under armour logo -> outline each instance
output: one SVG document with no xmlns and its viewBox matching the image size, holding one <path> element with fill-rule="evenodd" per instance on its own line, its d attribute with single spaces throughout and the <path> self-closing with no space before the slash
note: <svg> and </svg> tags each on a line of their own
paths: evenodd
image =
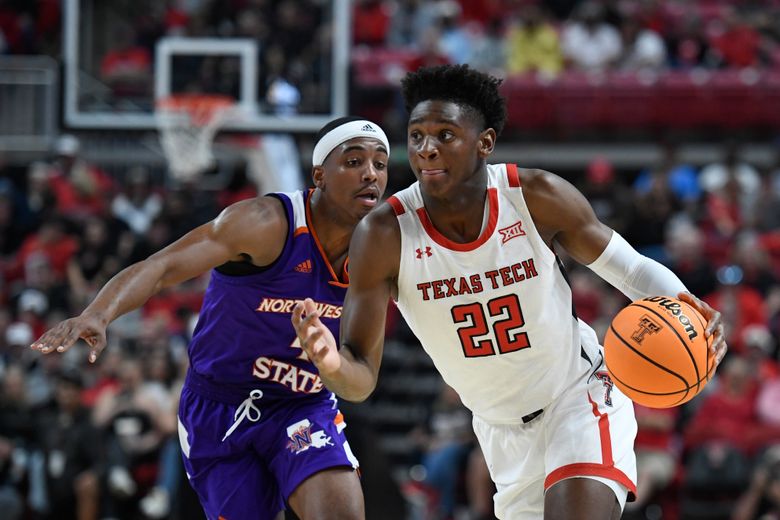
<svg viewBox="0 0 780 520">
<path fill-rule="evenodd" d="M 361 129 L 361 131 L 365 131 L 374 132 L 375 134 L 376 130 L 369 124 L 365 124 Z"/>
<path fill-rule="evenodd" d="M 640 327 L 632 333 L 631 338 L 639 344 L 642 343 L 646 335 L 655 334 L 661 330 L 661 325 L 645 314 L 641 316 L 638 326 Z"/>
<path fill-rule="evenodd" d="M 423 254 L 424 254 L 428 257 L 432 257 L 432 251 L 430 246 L 426 246 L 424 251 L 420 248 L 416 248 L 416 257 L 417 259 L 421 259 Z"/>
</svg>

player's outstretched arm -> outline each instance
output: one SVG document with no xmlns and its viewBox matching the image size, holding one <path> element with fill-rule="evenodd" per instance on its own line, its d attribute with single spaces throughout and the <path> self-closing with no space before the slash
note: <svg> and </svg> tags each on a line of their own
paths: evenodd
<svg viewBox="0 0 780 520">
<path fill-rule="evenodd" d="M 337 347 L 334 337 L 320 321 L 312 301 L 295 307 L 292 320 L 302 347 L 317 368 L 326 387 L 347 401 L 364 401 L 375 388 L 381 361 L 385 330 L 387 307 L 395 286 L 400 258 L 400 230 L 395 216 L 390 207 L 385 204 L 365 217 L 358 226 L 351 241 L 349 268 L 350 284 L 343 308 L 340 330 L 341 348 Z"/>
<path fill-rule="evenodd" d="M 270 198 L 259 198 L 237 203 L 224 210 L 216 219 L 191 231 L 173 243 L 142 261 L 125 268 L 108 281 L 95 298 L 79 316 L 61 322 L 43 334 L 31 347 L 45 353 L 67 351 L 80 337 L 90 345 L 89 360 L 93 363 L 106 345 L 106 329 L 109 323 L 118 317 L 141 306 L 152 296 L 164 288 L 176 285 L 231 260 L 249 260 L 258 265 L 266 265 L 274 260 L 282 250 L 286 236 L 287 224 L 280 201 Z"/>
<path fill-rule="evenodd" d="M 720 313 L 704 302 L 687 292 L 685 286 L 675 274 L 663 265 L 640 254 L 618 234 L 599 221 L 585 197 L 572 185 L 554 174 L 538 170 L 525 170 L 521 173 L 525 197 L 536 226 L 550 245 L 554 240 L 568 252 L 575 260 L 586 265 L 597 274 L 625 294 L 632 301 L 646 296 L 665 295 L 678 298 L 692 305 L 708 321 L 704 336 L 713 337 L 710 347 L 719 364 L 727 350 Z"/>
</svg>

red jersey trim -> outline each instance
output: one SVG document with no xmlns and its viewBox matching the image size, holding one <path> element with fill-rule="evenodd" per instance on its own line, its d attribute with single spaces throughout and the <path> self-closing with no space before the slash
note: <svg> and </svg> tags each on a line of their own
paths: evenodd
<svg viewBox="0 0 780 520">
<path fill-rule="evenodd" d="M 520 180 L 518 168 L 516 164 L 506 164 L 506 169 L 508 178 L 509 186 L 513 188 L 517 188 L 521 187 L 521 182 Z"/>
<path fill-rule="evenodd" d="M 304 234 L 309 233 L 309 229 L 307 227 L 303 226 L 299 227 L 294 230 L 294 237 L 296 237 L 302 234 Z"/>
<path fill-rule="evenodd" d="M 545 478 L 544 485 L 545 491 L 558 482 L 567 478 L 581 476 L 595 476 L 615 481 L 626 487 L 629 491 L 630 501 L 634 500 L 636 492 L 636 484 L 629 479 L 623 472 L 614 466 L 608 414 L 599 412 L 597 405 L 588 394 L 588 400 L 591 405 L 594 416 L 598 418 L 598 424 L 602 455 L 602 463 L 575 463 L 560 467 L 553 471 Z"/>
<path fill-rule="evenodd" d="M 635 496 L 636 492 L 636 486 L 627 475 L 613 466 L 606 466 L 602 464 L 590 463 L 575 463 L 558 468 L 552 472 L 545 478 L 544 485 L 545 491 L 562 480 L 573 477 L 588 476 L 595 476 L 615 481 L 626 487 L 629 491 L 629 495 Z M 632 496 L 629 501 L 633 501 Z"/>
<path fill-rule="evenodd" d="M 451 240 L 444 236 L 435 228 L 424 207 L 418 208 L 416 212 L 425 230 L 431 239 L 441 246 L 451 250 L 465 252 L 475 250 L 486 242 L 494 233 L 497 225 L 498 217 L 498 196 L 496 188 L 488 188 L 487 193 L 487 199 L 489 207 L 488 221 L 487 225 L 479 237 L 474 241 L 467 243 L 458 243 Z"/>
<path fill-rule="evenodd" d="M 405 213 L 405 209 L 403 205 L 399 199 L 395 196 L 390 196 L 387 200 L 394 212 L 397 217 Z"/>
<path fill-rule="evenodd" d="M 306 200 L 305 208 L 307 225 L 312 238 L 322 258 L 330 273 L 332 280 L 327 283 L 339 287 L 348 288 L 349 284 L 341 281 L 336 274 L 321 244 L 311 219 L 311 209 L 310 205 L 312 190 L 310 190 Z"/>
</svg>

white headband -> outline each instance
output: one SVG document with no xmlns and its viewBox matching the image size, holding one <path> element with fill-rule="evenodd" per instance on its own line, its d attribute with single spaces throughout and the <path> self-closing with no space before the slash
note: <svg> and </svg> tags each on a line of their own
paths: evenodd
<svg viewBox="0 0 780 520">
<path fill-rule="evenodd" d="M 331 130 L 322 137 L 315 145 L 312 156 L 312 166 L 321 166 L 329 153 L 341 144 L 353 138 L 360 137 L 374 138 L 382 142 L 385 146 L 389 154 L 389 142 L 383 130 L 377 125 L 367 120 L 355 120 L 343 124 Z"/>
</svg>

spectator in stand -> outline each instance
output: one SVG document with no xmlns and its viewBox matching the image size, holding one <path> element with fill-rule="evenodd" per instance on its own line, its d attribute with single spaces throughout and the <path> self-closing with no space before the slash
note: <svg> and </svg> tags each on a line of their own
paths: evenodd
<svg viewBox="0 0 780 520">
<path fill-rule="evenodd" d="M 633 216 L 626 231 L 628 240 L 637 247 L 640 252 L 657 260 L 666 261 L 664 247 L 666 224 L 676 215 L 682 211 L 683 205 L 669 185 L 668 174 L 665 169 L 653 169 L 650 174 L 647 189 L 641 190 L 635 189 L 633 200 Z"/>
<path fill-rule="evenodd" d="M 111 496 L 106 508 L 115 514 L 122 510 L 138 507 L 138 501 L 153 488 L 158 474 L 161 450 L 165 440 L 176 431 L 176 415 L 171 409 L 167 408 L 145 384 L 142 366 L 139 360 L 128 356 L 121 363 L 119 372 L 120 386 L 116 393 L 105 392 L 95 406 L 93 420 L 97 426 L 105 429 L 107 433 L 106 453 L 108 468 L 108 488 Z"/>
<path fill-rule="evenodd" d="M 654 178 L 663 178 L 676 198 L 683 203 L 690 214 L 694 214 L 702 192 L 699 184 L 697 170 L 689 164 L 680 161 L 678 148 L 676 144 L 667 138 L 661 145 L 661 158 L 655 167 L 651 167 L 641 170 L 633 185 L 635 190 L 640 194 L 644 194 L 650 191 Z"/>
<path fill-rule="evenodd" d="M 39 518 L 54 520 L 97 520 L 99 499 L 98 466 L 100 459 L 99 433 L 91 423 L 89 411 L 81 405 L 80 398 L 83 382 L 77 370 L 63 370 L 56 375 L 56 388 L 53 402 L 35 413 L 37 419 L 36 430 L 38 447 L 43 455 L 45 475 L 35 475 L 32 481 L 45 486 L 46 508 L 38 512 Z"/>
<path fill-rule="evenodd" d="M 626 513 L 635 513 L 641 511 L 656 495 L 660 491 L 666 488 L 673 480 L 677 466 L 679 453 L 677 453 L 679 446 L 676 431 L 680 408 L 654 409 L 635 404 L 634 408 L 638 426 L 637 436 L 635 442 L 635 450 L 637 458 L 637 487 L 636 502 L 626 504 Z"/>
<path fill-rule="evenodd" d="M 106 214 L 107 204 L 113 194 L 113 182 L 109 176 L 96 167 L 80 157 L 80 141 L 74 136 L 65 133 L 58 140 L 56 146 L 57 157 L 50 167 L 49 180 L 57 202 L 56 206 L 59 213 L 73 221 L 81 221 L 90 216 L 102 216 Z"/>
<path fill-rule="evenodd" d="M 620 57 L 622 50 L 620 34 L 615 28 L 604 21 L 604 9 L 602 5 L 592 0 L 588 0 L 579 5 L 576 17 L 565 24 L 562 34 L 562 48 L 566 60 L 573 68 L 588 72 L 602 72 L 611 68 Z"/>
<path fill-rule="evenodd" d="M 386 44 L 392 48 L 407 48 L 420 50 L 424 36 L 435 24 L 437 13 L 436 2 L 420 0 L 398 0 L 391 12 Z"/>
<path fill-rule="evenodd" d="M 517 10 L 516 15 L 516 20 L 512 22 L 506 36 L 507 44 L 507 59 L 506 66 L 508 74 L 520 74 L 530 72 L 536 72 L 549 77 L 557 76 L 563 68 L 563 59 L 558 32 L 546 19 L 541 7 L 534 5 L 529 5 Z"/>
<path fill-rule="evenodd" d="M 768 169 L 761 174 L 761 186 L 755 203 L 750 226 L 760 232 L 771 232 L 780 230 L 780 162 L 773 168 Z"/>
<path fill-rule="evenodd" d="M 725 360 L 720 369 L 715 389 L 702 397 L 702 401 L 684 431 L 684 443 L 687 450 L 697 449 L 712 444 L 724 443 L 737 448 L 746 455 L 752 455 L 756 448 L 752 434 L 758 427 L 758 421 L 756 410 L 757 384 L 747 361 L 738 355 L 733 354 Z"/>
<path fill-rule="evenodd" d="M 470 66 L 478 70 L 496 75 L 503 75 L 506 62 L 506 48 L 505 39 L 503 33 L 503 21 L 499 18 L 495 18 L 489 22 L 481 32 L 477 31 L 473 36 L 472 51 L 470 56 L 467 61 Z"/>
<path fill-rule="evenodd" d="M 449 59 L 444 53 L 441 47 L 439 35 L 440 35 L 439 28 L 435 25 L 423 34 L 419 43 L 419 54 L 407 63 L 407 70 L 413 71 L 423 67 L 449 64 Z"/>
<path fill-rule="evenodd" d="M 780 518 L 780 445 L 775 445 L 766 450 L 753 471 L 750 486 L 741 496 L 733 512 L 732 520 L 751 520 L 759 518 L 763 520 L 772 520 Z"/>
<path fill-rule="evenodd" d="M 436 24 L 438 25 L 440 33 L 440 48 L 443 54 L 447 57 L 449 62 L 455 64 L 462 64 L 467 63 L 473 52 L 472 40 L 471 36 L 461 22 L 461 8 L 457 1 L 453 0 L 440 0 L 438 3 L 438 15 Z"/>
<path fill-rule="evenodd" d="M 19 248 L 25 237 L 31 230 L 32 219 L 26 206 L 24 197 L 19 193 L 8 178 L 0 177 L 0 259 L 8 257 Z"/>
<path fill-rule="evenodd" d="M 40 290 L 28 286 L 20 293 L 16 299 L 17 315 L 16 323 L 22 323 L 26 324 L 30 327 L 34 334 L 41 333 L 46 330 L 46 324 L 47 311 L 49 311 L 49 300 L 47 294 Z"/>
<path fill-rule="evenodd" d="M 27 476 L 30 448 L 30 441 L 33 432 L 32 417 L 26 398 L 24 386 L 24 370 L 18 365 L 10 365 L 4 372 L 2 379 L 2 389 L 0 393 L 0 510 L 6 520 L 20 520 L 24 511 L 22 495 L 24 490 L 23 481 Z"/>
<path fill-rule="evenodd" d="M 354 3 L 352 21 L 353 43 L 359 45 L 380 46 L 386 39 L 390 20 L 387 6 L 384 0 L 359 0 Z"/>
<path fill-rule="evenodd" d="M 126 257 L 123 258 L 123 266 L 125 267 L 142 260 L 171 243 L 174 236 L 170 223 L 166 217 L 160 216 L 153 220 L 146 235 L 134 243 L 131 250 Z"/>
<path fill-rule="evenodd" d="M 67 268 L 67 276 L 72 310 L 81 310 L 93 299 L 99 289 L 115 274 L 120 270 L 121 266 L 117 257 L 115 244 L 111 239 L 106 221 L 93 217 L 85 222 L 81 237 L 81 242 L 78 250 L 71 258 Z"/>
<path fill-rule="evenodd" d="M 91 379 L 91 384 L 82 391 L 81 400 L 86 407 L 93 408 L 96 403 L 100 400 L 104 392 L 108 392 L 112 394 L 117 393 L 120 385 L 118 374 L 120 369 L 121 359 L 121 349 L 117 346 L 111 345 L 94 365 L 95 369 Z"/>
<path fill-rule="evenodd" d="M 64 283 L 68 263 L 72 255 L 76 252 L 78 245 L 75 239 L 66 232 L 63 218 L 52 216 L 43 221 L 37 232 L 28 236 L 22 244 L 6 272 L 7 281 L 22 279 L 27 283 L 31 282 L 29 269 L 31 266 L 27 263 L 39 259 L 46 262 L 50 269 L 54 283 Z"/>
<path fill-rule="evenodd" d="M 751 231 L 744 231 L 735 237 L 732 247 L 732 262 L 741 269 L 743 278 L 742 283 L 758 291 L 765 298 L 769 290 L 780 282 L 772 267 L 768 253 L 762 244 L 758 235 Z"/>
<path fill-rule="evenodd" d="M 740 158 L 739 145 L 735 141 L 725 144 L 725 154 L 722 160 L 705 166 L 700 171 L 699 180 L 700 186 L 708 195 L 708 207 L 710 216 L 719 232 L 727 236 L 737 231 L 744 222 L 748 222 L 752 220 L 753 211 L 762 185 L 760 176 L 755 167 Z"/>
<path fill-rule="evenodd" d="M 703 24 L 700 18 L 693 14 L 688 14 L 680 18 L 666 38 L 666 45 L 669 55 L 669 61 L 672 68 L 683 70 L 687 70 L 699 68 L 711 68 L 714 59 L 709 42 L 704 32 Z"/>
<path fill-rule="evenodd" d="M 725 333 L 731 351 L 738 353 L 743 353 L 745 349 L 743 331 L 748 325 L 767 325 L 767 313 L 766 306 L 759 292 L 743 283 L 743 272 L 739 266 L 727 265 L 718 269 L 716 273 L 719 284 L 719 288 L 712 294 L 707 295 L 702 299 L 711 305 L 719 305 L 722 315 Z"/>
<path fill-rule="evenodd" d="M 587 166 L 584 183 L 579 187 L 590 203 L 599 220 L 609 226 L 617 232 L 623 234 L 631 217 L 631 192 L 625 185 L 622 178 L 616 180 L 615 169 L 611 161 L 602 155 L 593 158 Z"/>
<path fill-rule="evenodd" d="M 25 202 L 31 214 L 31 228 L 37 227 L 42 219 L 56 212 L 57 200 L 54 190 L 50 182 L 51 169 L 48 164 L 42 161 L 34 161 L 29 166 L 27 172 L 27 179 L 25 197 Z"/>
<path fill-rule="evenodd" d="M 228 206 L 240 201 L 258 196 L 257 186 L 248 178 L 247 173 L 248 164 L 244 161 L 240 161 L 232 168 L 232 174 L 228 183 L 217 195 L 218 207 L 220 211 Z"/>
<path fill-rule="evenodd" d="M 138 236 L 144 236 L 148 231 L 152 221 L 162 212 L 163 200 L 159 193 L 152 190 L 150 175 L 147 169 L 142 166 L 136 166 L 129 170 L 126 177 L 126 186 L 124 191 L 119 193 L 113 200 L 111 208 L 114 216 L 122 221 Z"/>
<path fill-rule="evenodd" d="M 660 35 L 653 30 L 643 27 L 638 20 L 632 17 L 626 17 L 621 24 L 622 48 L 622 54 L 617 65 L 620 69 L 628 71 L 658 71 L 666 67 L 667 56 L 664 42 Z"/>
<path fill-rule="evenodd" d="M 414 431 L 417 441 L 423 448 L 422 464 L 426 471 L 423 482 L 434 489 L 438 498 L 437 518 L 451 518 L 454 514 L 458 481 L 466 466 L 469 454 L 473 448 L 475 439 L 471 427 L 471 413 L 463 405 L 458 394 L 449 385 L 442 383 L 441 390 L 434 404 L 428 422 L 428 431 L 424 432 L 419 430 Z"/>
<path fill-rule="evenodd" d="M 122 97 L 144 96 L 151 91 L 152 83 L 152 60 L 149 51 L 136 43 L 134 31 L 130 25 L 115 27 L 112 33 L 112 48 L 106 52 L 101 62 L 100 71 L 100 79 L 111 88 L 115 96 Z"/>
<path fill-rule="evenodd" d="M 748 362 L 760 386 L 759 394 L 763 393 L 764 388 L 768 382 L 776 378 L 780 373 L 780 367 L 776 355 L 776 350 L 772 336 L 767 326 L 763 325 L 749 325 L 742 330 L 742 337 L 746 350 L 744 357 Z M 763 421 L 765 420 L 761 415 L 759 402 L 759 418 Z M 780 433 L 780 421 L 775 425 L 778 426 L 778 433 Z M 775 421 L 764 421 L 772 425 Z M 780 407 L 780 401 L 776 402 Z"/>
<path fill-rule="evenodd" d="M 705 253 L 705 240 L 704 233 L 691 221 L 687 219 L 680 219 L 674 225 L 670 225 L 667 229 L 665 240 L 665 252 L 670 263 L 670 267 L 680 278 L 687 288 L 697 294 L 709 294 L 715 291 L 717 284 L 714 267 Z"/>
<path fill-rule="evenodd" d="M 756 29 L 748 24 L 740 13 L 732 6 L 724 4 L 722 10 L 722 14 L 719 20 L 713 22 L 713 26 L 710 32 L 710 41 L 718 66 L 725 68 L 739 68 L 754 67 L 759 65 L 759 53 L 761 41 L 761 35 Z"/>
</svg>

